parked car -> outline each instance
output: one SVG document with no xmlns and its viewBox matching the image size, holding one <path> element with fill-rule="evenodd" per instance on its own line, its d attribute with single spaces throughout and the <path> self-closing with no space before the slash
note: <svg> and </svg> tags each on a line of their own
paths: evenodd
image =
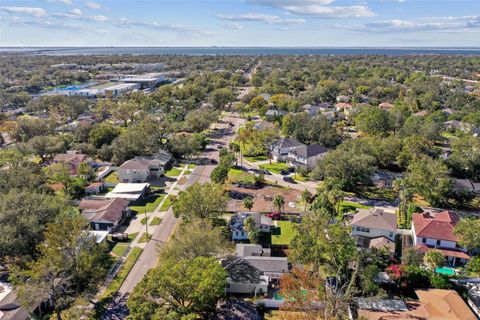
<svg viewBox="0 0 480 320">
<path fill-rule="evenodd" d="M 287 177 L 283 177 L 283 179 L 285 182 L 292 183 L 296 183 L 296 182 L 292 177 L 286 176 Z"/>
<path fill-rule="evenodd" d="M 261 171 L 259 172 L 265 175 L 271 175 L 271 172 L 267 170 L 263 169 L 258 171 Z"/>
<path fill-rule="evenodd" d="M 115 233 L 117 234 L 112 234 L 111 239 L 112 237 L 112 241 L 123 242 L 127 242 L 129 240 L 128 237 L 128 233 Z"/>
<path fill-rule="evenodd" d="M 292 173 L 296 170 L 295 169 L 294 167 L 290 167 L 286 170 L 290 173 Z"/>
<path fill-rule="evenodd" d="M 209 161 L 213 164 L 218 164 L 218 161 L 214 159 L 212 159 Z"/>
<path fill-rule="evenodd" d="M 287 175 L 290 173 L 286 170 L 281 170 L 280 173 L 282 175 Z"/>
<path fill-rule="evenodd" d="M 281 220 L 282 218 L 282 214 L 278 212 L 273 212 L 271 213 L 266 215 L 267 217 L 272 219 L 275 220 Z"/>
<path fill-rule="evenodd" d="M 225 147 L 221 144 L 217 144 L 217 149 L 219 149 L 219 150 L 224 148 Z"/>
</svg>

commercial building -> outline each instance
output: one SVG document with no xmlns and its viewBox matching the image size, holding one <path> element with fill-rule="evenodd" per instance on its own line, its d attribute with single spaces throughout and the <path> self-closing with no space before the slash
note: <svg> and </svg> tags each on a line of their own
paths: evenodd
<svg viewBox="0 0 480 320">
<path fill-rule="evenodd" d="M 161 73 L 145 73 L 147 74 L 139 75 L 128 75 L 123 78 L 119 79 L 119 81 L 126 83 L 137 83 L 139 84 L 141 89 L 152 88 L 165 81 L 165 76 Z"/>
</svg>

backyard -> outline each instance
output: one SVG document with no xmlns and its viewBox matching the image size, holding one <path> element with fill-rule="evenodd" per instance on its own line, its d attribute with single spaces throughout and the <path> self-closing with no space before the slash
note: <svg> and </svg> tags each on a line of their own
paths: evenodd
<svg viewBox="0 0 480 320">
<path fill-rule="evenodd" d="M 228 173 L 228 179 L 230 183 L 242 182 L 251 184 L 255 183 L 254 175 L 250 173 L 249 172 L 234 168 L 231 168 Z"/>
<path fill-rule="evenodd" d="M 272 245 L 289 245 L 294 235 L 294 224 L 296 223 L 289 221 L 275 221 L 275 225 L 278 227 L 274 229 L 272 233 L 271 240 Z"/>
<path fill-rule="evenodd" d="M 118 173 L 115 171 L 111 171 L 104 179 L 104 181 L 110 183 L 114 184 L 118 184 L 119 182 Z"/>
</svg>

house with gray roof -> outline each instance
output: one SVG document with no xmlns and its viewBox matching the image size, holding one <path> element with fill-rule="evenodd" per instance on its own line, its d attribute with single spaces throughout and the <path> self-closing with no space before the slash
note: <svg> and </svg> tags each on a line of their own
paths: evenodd
<svg viewBox="0 0 480 320">
<path fill-rule="evenodd" d="M 294 139 L 288 138 L 282 138 L 282 139 L 275 141 L 271 146 L 271 154 L 273 161 L 279 162 L 283 162 L 286 161 L 288 156 L 289 152 L 299 147 L 301 147 L 306 146 L 302 143 L 301 143 Z"/>
<path fill-rule="evenodd" d="M 268 292 L 269 278 L 261 273 L 258 269 L 246 260 L 240 257 L 230 257 L 221 261 L 221 266 L 228 272 L 227 281 L 228 285 L 227 289 L 227 293 L 249 294 L 253 294 L 254 295 L 266 293 Z"/>
<path fill-rule="evenodd" d="M 310 145 L 306 145 L 300 146 L 296 148 L 293 148 L 288 152 L 287 161 L 290 165 L 297 167 L 305 167 L 309 169 L 313 169 L 316 165 L 318 161 L 319 161 L 327 154 L 328 150 L 327 148 L 318 144 L 312 144 Z"/>
<path fill-rule="evenodd" d="M 350 222 L 350 226 L 352 227 L 352 236 L 372 238 L 384 237 L 392 241 L 395 241 L 395 236 L 397 229 L 397 217 L 395 213 L 390 213 L 378 208 L 373 208 L 371 209 L 359 209 L 357 213 L 354 214 L 353 218 Z"/>
<path fill-rule="evenodd" d="M 260 229 L 261 232 L 270 232 L 273 225 L 272 219 L 265 216 L 258 212 L 241 212 L 243 213 L 238 213 L 232 216 L 230 223 L 230 230 L 232 234 L 232 241 L 238 241 L 249 240 L 248 236 L 249 234 L 247 230 L 245 230 L 245 221 L 248 217 L 252 217 L 254 219 L 256 227 Z"/>
</svg>

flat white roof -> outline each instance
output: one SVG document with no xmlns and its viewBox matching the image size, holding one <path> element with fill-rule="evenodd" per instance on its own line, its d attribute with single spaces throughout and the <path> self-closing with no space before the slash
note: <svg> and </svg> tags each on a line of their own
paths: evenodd
<svg viewBox="0 0 480 320">
<path fill-rule="evenodd" d="M 115 187 L 110 193 L 130 193 L 141 192 L 150 185 L 148 184 L 150 183 L 118 183 Z"/>
<path fill-rule="evenodd" d="M 119 84 L 113 85 L 105 88 L 104 90 L 109 90 L 122 89 L 126 88 L 135 87 L 138 85 L 134 83 L 121 83 Z"/>
<path fill-rule="evenodd" d="M 95 237 L 96 241 L 96 243 L 100 243 L 104 241 L 104 240 L 107 236 L 109 233 L 109 231 L 100 231 L 92 230 L 88 233 Z"/>
</svg>

